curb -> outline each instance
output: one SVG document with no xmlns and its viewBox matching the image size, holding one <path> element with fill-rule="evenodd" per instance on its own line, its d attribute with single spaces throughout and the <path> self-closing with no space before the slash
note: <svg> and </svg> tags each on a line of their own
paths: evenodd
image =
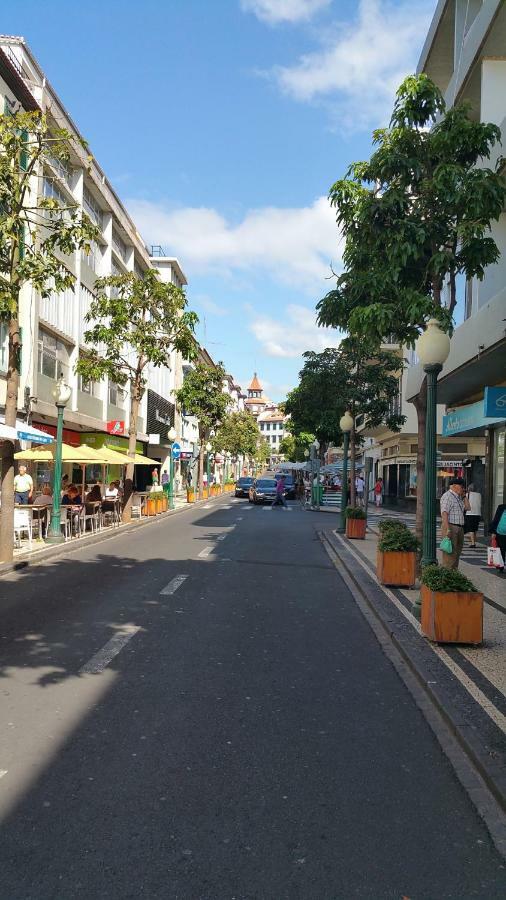
<svg viewBox="0 0 506 900">
<path fill-rule="evenodd" d="M 506 741 L 503 733 L 466 689 L 416 630 L 395 606 L 381 586 L 360 564 L 346 547 L 345 541 L 335 534 L 319 530 L 317 534 L 328 552 L 335 555 L 359 597 L 355 598 L 359 606 L 366 605 L 364 612 L 381 644 L 387 639 L 395 649 L 426 702 L 437 712 L 473 770 L 481 780 L 489 799 L 480 805 L 475 789 L 471 789 L 470 796 L 483 818 L 487 821 L 491 800 L 497 809 L 493 831 L 501 833 L 499 839 L 495 838 L 496 845 L 502 854 L 506 857 Z M 469 785 L 463 781 L 465 789 L 469 791 Z"/>
<path fill-rule="evenodd" d="M 92 546 L 114 538 L 118 536 L 127 534 L 139 528 L 145 527 L 200 506 L 206 503 L 222 499 L 226 494 L 194 501 L 178 508 L 161 513 L 155 516 L 145 517 L 117 527 L 113 527 L 109 530 L 96 533 L 91 533 L 75 542 L 71 541 L 41 549 L 36 556 L 28 551 L 23 556 L 19 556 L 11 562 L 0 564 L 0 577 L 11 572 L 23 570 L 31 566 L 35 566 L 49 559 L 56 558 L 75 552 L 82 548 Z"/>
</svg>

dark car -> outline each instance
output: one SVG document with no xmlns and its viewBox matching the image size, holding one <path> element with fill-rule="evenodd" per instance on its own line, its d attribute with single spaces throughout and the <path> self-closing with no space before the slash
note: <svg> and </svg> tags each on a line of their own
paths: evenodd
<svg viewBox="0 0 506 900">
<path fill-rule="evenodd" d="M 288 499 L 295 499 L 296 495 L 296 486 L 293 477 L 290 475 L 284 475 L 285 487 L 284 496 Z M 283 473 L 276 473 L 275 478 L 277 482 Z"/>
<path fill-rule="evenodd" d="M 249 497 L 249 490 L 253 483 L 254 479 L 251 477 L 240 477 L 237 481 L 235 485 L 235 497 Z"/>
<path fill-rule="evenodd" d="M 249 491 L 249 498 L 250 502 L 257 504 L 274 501 L 276 497 L 276 489 L 277 483 L 275 478 L 259 478 L 254 481 Z"/>
</svg>

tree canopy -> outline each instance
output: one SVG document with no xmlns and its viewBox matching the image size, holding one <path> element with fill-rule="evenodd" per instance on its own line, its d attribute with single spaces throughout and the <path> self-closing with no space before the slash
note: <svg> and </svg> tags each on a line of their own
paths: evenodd
<svg viewBox="0 0 506 900">
<path fill-rule="evenodd" d="M 253 416 L 248 411 L 235 411 L 226 415 L 219 425 L 215 436 L 212 441 L 215 451 L 223 450 L 230 453 L 234 456 L 253 456 L 256 450 L 259 436 L 257 424 Z"/>
<path fill-rule="evenodd" d="M 176 393 L 177 401 L 186 415 L 192 415 L 197 417 L 200 443 L 199 454 L 199 498 L 203 497 L 203 473 L 205 442 L 210 436 L 210 432 L 217 429 L 226 416 L 229 400 L 228 395 L 224 393 L 223 389 L 226 372 L 221 362 L 213 366 L 198 362 L 186 375 L 182 386 Z"/>
</svg>

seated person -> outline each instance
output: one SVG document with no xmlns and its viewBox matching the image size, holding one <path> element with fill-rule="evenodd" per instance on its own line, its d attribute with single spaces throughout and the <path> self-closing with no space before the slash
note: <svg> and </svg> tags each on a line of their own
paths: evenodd
<svg viewBox="0 0 506 900">
<path fill-rule="evenodd" d="M 104 497 L 105 500 L 115 500 L 118 498 L 119 494 L 118 486 L 116 481 L 112 481 L 106 490 Z"/>
<path fill-rule="evenodd" d="M 70 484 L 68 488 L 62 499 L 62 505 L 73 505 L 78 506 L 82 505 L 82 499 L 77 488 L 74 484 Z"/>
<path fill-rule="evenodd" d="M 33 502 L 33 506 L 52 506 L 53 501 L 51 487 L 49 484 L 45 484 L 42 489 L 42 493 L 37 496 Z"/>
<path fill-rule="evenodd" d="M 86 495 L 85 500 L 86 503 L 100 502 L 102 500 L 101 489 L 99 484 L 95 484 L 91 489 Z"/>
</svg>

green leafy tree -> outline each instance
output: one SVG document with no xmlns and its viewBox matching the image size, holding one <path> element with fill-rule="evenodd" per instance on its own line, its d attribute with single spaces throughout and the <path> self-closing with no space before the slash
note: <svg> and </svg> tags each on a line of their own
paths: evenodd
<svg viewBox="0 0 506 900">
<path fill-rule="evenodd" d="M 269 443 L 264 437 L 259 437 L 257 440 L 257 445 L 253 457 L 257 468 L 264 468 L 270 460 L 271 454 L 271 448 Z"/>
<path fill-rule="evenodd" d="M 199 499 L 203 498 L 203 478 L 205 445 L 209 438 L 211 430 L 216 430 L 226 415 L 229 401 L 228 395 L 224 393 L 223 388 L 226 372 L 221 362 L 214 366 L 198 363 L 185 377 L 183 384 L 176 394 L 177 401 L 186 414 L 195 416 L 198 422 L 199 442 Z"/>
<path fill-rule="evenodd" d="M 504 162 L 500 157 L 493 168 L 484 165 L 501 135 L 496 125 L 476 121 L 468 104 L 447 109 L 441 92 L 425 74 L 408 77 L 399 88 L 389 128 L 374 132 L 375 151 L 369 161 L 352 164 L 345 177 L 334 184 L 329 193 L 345 243 L 343 273 L 337 277 L 336 286 L 318 305 L 319 324 L 349 331 L 353 336 L 383 340 L 388 336 L 406 346 L 412 346 L 430 316 L 438 318 L 445 329 L 451 331 L 459 277 L 483 279 L 485 267 L 498 261 L 499 251 L 489 229 L 503 211 L 506 194 L 506 181 L 501 173 Z M 417 532 L 422 533 L 426 398 L 425 379 L 415 403 L 418 418 L 417 505 Z"/>
<path fill-rule="evenodd" d="M 292 427 L 295 417 L 297 424 L 301 422 L 301 396 L 314 406 L 311 415 L 316 426 L 314 432 L 320 441 L 327 440 L 338 446 L 343 442 L 339 421 L 346 410 L 350 410 L 354 419 L 360 414 L 366 427 L 374 427 L 384 422 L 394 431 L 399 431 L 404 419 L 399 413 L 396 402 L 399 390 L 399 376 L 402 369 L 402 360 L 395 352 L 382 349 L 370 340 L 348 337 L 342 341 L 338 348 L 329 348 L 321 353 L 309 352 L 304 353 L 305 363 L 300 373 L 299 394 L 296 405 L 292 406 L 293 391 L 289 394 L 285 408 L 292 418 Z M 354 504 L 355 460 L 357 439 L 353 428 L 350 438 L 350 455 L 351 499 Z"/>
<path fill-rule="evenodd" d="M 234 456 L 253 456 L 257 447 L 258 433 L 257 424 L 253 416 L 248 411 L 235 411 L 225 415 L 218 428 L 215 436 L 212 441 L 215 452 L 225 451 L 230 453 Z"/>
<path fill-rule="evenodd" d="M 279 451 L 288 461 L 297 462 L 304 462 L 306 458 L 305 451 L 309 449 L 314 440 L 315 435 L 305 432 L 301 432 L 295 435 L 288 432 L 281 442 L 279 447 Z"/>
<path fill-rule="evenodd" d="M 19 318 L 20 292 L 28 284 L 43 298 L 73 286 L 76 279 L 61 258 L 78 248 L 88 250 L 98 231 L 88 218 L 74 205 L 63 207 L 53 198 L 39 196 L 39 184 L 43 165 L 49 169 L 57 163 L 67 164 L 73 152 L 88 160 L 84 142 L 80 142 L 67 130 L 50 126 L 45 115 L 39 112 L 20 112 L 0 115 L 0 319 L 8 327 L 8 358 L 6 378 L 5 423 L 13 427 L 16 421 L 21 357 L 21 344 Z M 13 553 L 14 461 L 14 444 L 5 440 L 2 445 L 2 514 L 0 518 L 0 561 L 10 561 Z"/>
<path fill-rule="evenodd" d="M 92 326 L 85 332 L 84 339 L 88 349 L 78 360 L 77 371 L 86 381 L 98 381 L 106 376 L 117 385 L 130 385 L 130 409 L 128 453 L 132 458 L 135 453 L 139 407 L 146 388 L 148 367 L 170 366 L 172 351 L 177 350 L 186 358 L 192 358 L 198 351 L 193 331 L 198 318 L 194 312 L 186 310 L 187 301 L 184 292 L 173 284 L 161 282 L 154 270 L 147 270 L 141 278 L 132 273 L 101 278 L 95 282 L 95 295 L 85 319 Z M 134 467 L 133 460 L 128 463 L 126 471 L 123 520 L 128 522 L 131 517 L 131 501 Z"/>
</svg>

